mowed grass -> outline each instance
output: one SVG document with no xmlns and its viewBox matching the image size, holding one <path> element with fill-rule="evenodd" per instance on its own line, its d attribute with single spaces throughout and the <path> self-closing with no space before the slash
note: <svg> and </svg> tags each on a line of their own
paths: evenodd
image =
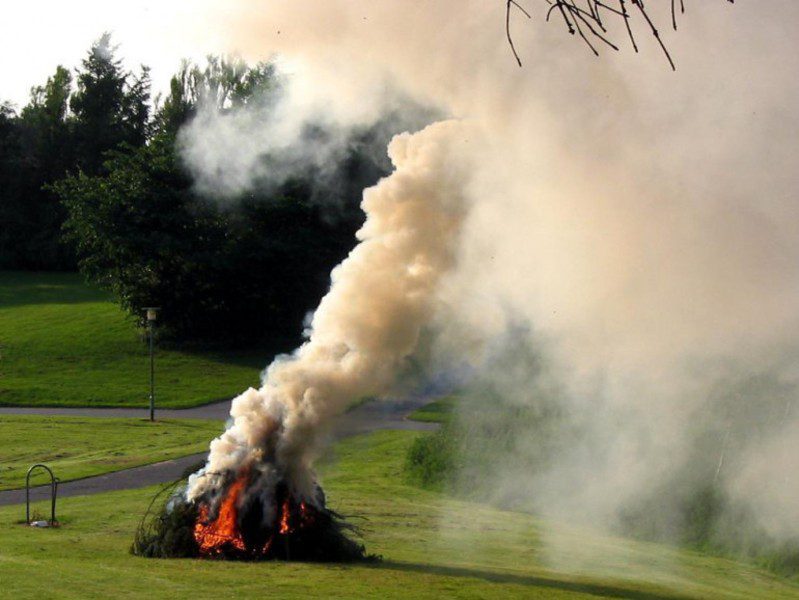
<svg viewBox="0 0 799 600">
<path fill-rule="evenodd" d="M 149 394 L 149 350 L 135 323 L 103 292 L 84 283 L 78 274 L 0 272 L 0 405 L 55 406 L 147 406 Z M 194 406 L 234 396 L 250 386 L 258 384 L 260 372 L 271 357 L 267 352 L 242 354 L 202 354 L 156 349 L 156 395 L 158 406 L 178 408 Z"/>
<path fill-rule="evenodd" d="M 418 409 L 407 417 L 413 421 L 443 423 L 449 421 L 456 405 L 457 399 L 456 395 L 450 395 L 434 401 Z"/>
<path fill-rule="evenodd" d="M 375 598 L 511 598 L 572 599 L 621 598 L 662 600 L 676 598 L 799 598 L 799 586 L 743 564 L 652 544 L 640 543 L 543 522 L 525 514 L 507 512 L 418 490 L 404 483 L 402 465 L 407 448 L 417 434 L 412 432 L 381 432 L 340 442 L 321 471 L 330 504 L 362 527 L 368 550 L 384 556 L 378 565 L 254 564 L 192 560 L 148 560 L 131 556 L 128 551 L 134 529 L 154 490 L 135 490 L 60 501 L 61 529 L 36 531 L 16 523 L 24 510 L 20 506 L 0 508 L 0 577 L 3 593 L 15 598 Z"/>
<path fill-rule="evenodd" d="M 0 416 L 0 490 L 24 487 L 27 468 L 36 463 L 44 463 L 51 467 L 61 482 L 156 462 L 201 452 L 208 449 L 209 442 L 222 431 L 222 423 L 214 421 L 190 420 L 163 420 L 152 423 L 147 420 L 92 418 L 25 416 Z M 46 483 L 50 478 L 41 470 L 37 470 L 32 478 L 34 484 Z"/>
</svg>

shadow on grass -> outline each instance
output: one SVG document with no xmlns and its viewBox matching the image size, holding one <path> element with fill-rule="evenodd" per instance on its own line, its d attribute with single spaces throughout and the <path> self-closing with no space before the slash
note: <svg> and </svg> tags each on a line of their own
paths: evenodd
<svg viewBox="0 0 799 600">
<path fill-rule="evenodd" d="M 64 304 L 74 304 L 92 302 L 111 302 L 113 298 L 109 294 L 93 286 L 87 285 L 79 274 L 66 272 L 62 273 L 5 271 L 0 271 L 0 307 L 6 307 L 53 303 Z"/>
<path fill-rule="evenodd" d="M 295 336 L 283 336 L 275 335 L 265 339 L 245 341 L 239 340 L 227 340 L 218 343 L 202 342 L 185 342 L 174 344 L 166 340 L 161 342 L 161 348 L 179 351 L 185 354 L 212 360 L 219 363 L 242 367 L 264 369 L 279 355 L 291 353 L 303 343 L 304 339 L 299 334 Z M 297 330 L 301 332 L 301 324 L 297 323 Z"/>
<path fill-rule="evenodd" d="M 397 571 L 455 577 L 473 578 L 496 583 L 521 585 L 587 594 L 600 597 L 619 598 L 630 600 L 684 600 L 687 596 L 666 594 L 627 589 L 622 587 L 585 583 L 548 578 L 495 572 L 486 570 L 458 567 L 402 562 L 388 560 L 377 564 L 373 567 Z"/>
<path fill-rule="evenodd" d="M 116 302 L 111 294 L 87 283 L 79 273 L 65 272 L 29 272 L 0 270 L 0 308 L 9 308 L 33 305 L 61 304 L 104 303 L 116 306 Z M 157 349 L 175 351 L 224 364 L 261 370 L 268 366 L 277 355 L 291 352 L 303 343 L 302 322 L 297 322 L 296 334 L 272 335 L 264 339 L 246 340 L 227 340 L 220 342 L 194 342 L 186 341 L 176 342 L 156 337 Z M 146 351 L 146 333 L 138 329 L 142 351 Z M 136 319 L 125 314 L 130 323 L 131 331 L 137 331 Z"/>
</svg>

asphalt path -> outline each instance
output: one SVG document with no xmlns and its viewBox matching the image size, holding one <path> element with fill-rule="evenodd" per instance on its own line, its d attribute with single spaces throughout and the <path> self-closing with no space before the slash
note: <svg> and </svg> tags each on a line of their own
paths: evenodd
<svg viewBox="0 0 799 600">
<path fill-rule="evenodd" d="M 188 470 L 199 466 L 205 460 L 206 452 L 91 477 L 60 483 L 58 487 L 58 498 L 87 495 L 111 491 L 131 489 L 172 482 L 178 479 Z M 331 441 L 378 430 L 418 430 L 431 431 L 437 428 L 437 424 L 412 421 L 406 418 L 410 413 L 433 400 L 426 396 L 372 401 L 340 415 L 331 430 Z M 0 409 L 0 415 L 23 415 L 68 416 L 102 418 L 148 416 L 147 412 L 139 409 L 87 408 L 29 408 L 5 407 Z M 158 410 L 155 418 L 166 419 L 213 419 L 224 421 L 229 417 L 230 400 L 188 409 Z M 25 489 L 0 491 L 0 506 L 25 503 Z M 31 488 L 31 501 L 49 499 L 50 485 Z"/>
<path fill-rule="evenodd" d="M 70 408 L 48 407 L 0 407 L 0 416 L 7 415 L 71 416 L 76 417 L 121 418 L 149 418 L 149 408 Z M 224 420 L 228 418 L 231 400 L 226 400 L 186 409 L 156 409 L 155 413 L 156 419 L 215 419 Z"/>
</svg>

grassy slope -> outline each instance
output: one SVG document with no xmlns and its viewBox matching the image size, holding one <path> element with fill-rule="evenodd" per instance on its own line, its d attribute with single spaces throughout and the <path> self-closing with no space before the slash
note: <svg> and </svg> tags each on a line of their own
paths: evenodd
<svg viewBox="0 0 799 600">
<path fill-rule="evenodd" d="M 211 439 L 220 433 L 221 423 L 213 421 L 181 420 L 150 422 L 145 420 L 125 419 L 87 419 L 67 417 L 13 416 L 0 416 L 0 489 L 23 488 L 27 468 L 38 461 L 49 465 L 61 481 L 79 478 L 174 458 L 206 450 Z M 48 479 L 42 471 L 32 478 L 32 483 L 43 483 Z"/>
<path fill-rule="evenodd" d="M 0 271 L 0 405 L 95 406 L 145 406 L 148 401 L 149 387 L 149 363 L 147 346 L 141 340 L 134 324 L 104 293 L 83 284 L 79 275 L 6 272 Z M 270 357 L 266 355 L 217 356 L 158 350 L 156 359 L 157 403 L 163 407 L 189 407 L 232 396 L 258 382 L 260 371 Z"/>
<path fill-rule="evenodd" d="M 648 544 L 637 543 L 544 524 L 528 516 L 452 500 L 430 492 L 421 492 L 402 483 L 402 464 L 407 447 L 416 434 L 408 432 L 384 432 L 345 441 L 336 448 L 337 461 L 323 466 L 324 483 L 334 508 L 362 515 L 367 547 L 386 559 L 378 566 L 348 566 L 297 564 L 242 564 L 205 561 L 151 561 L 130 556 L 127 551 L 135 523 L 149 500 L 149 489 L 64 500 L 60 510 L 65 526 L 59 530 L 31 530 L 16 523 L 21 507 L 0 508 L 0 576 L 4 592 L 15 598 L 67 597 L 78 598 L 304 598 L 308 597 L 453 598 L 521 597 L 526 598 L 594 598 L 601 597 L 661 599 L 686 597 L 773 598 L 799 597 L 799 587 L 752 568 L 737 563 Z"/>
<path fill-rule="evenodd" d="M 455 407 L 456 397 L 454 395 L 441 398 L 414 411 L 408 418 L 415 421 L 424 422 L 428 422 L 443 423 L 448 421 Z"/>
</svg>

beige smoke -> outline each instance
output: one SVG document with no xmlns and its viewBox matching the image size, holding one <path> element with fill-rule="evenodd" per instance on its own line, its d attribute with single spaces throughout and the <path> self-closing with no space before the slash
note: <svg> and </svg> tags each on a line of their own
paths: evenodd
<svg viewBox="0 0 799 600">
<path fill-rule="evenodd" d="M 422 326 L 431 320 L 437 285 L 453 261 L 458 231 L 466 208 L 463 190 L 468 174 L 459 149 L 471 128 L 461 123 L 443 121 L 416 134 L 396 136 L 388 151 L 396 170 L 392 175 L 365 192 L 362 207 L 368 218 L 357 235 L 359 243 L 346 259 L 331 273 L 331 287 L 314 314 L 307 342 L 292 355 L 278 359 L 268 368 L 262 389 L 251 389 L 234 400 L 231 411 L 233 422 L 226 432 L 212 443 L 206 473 L 225 473 L 267 458 L 295 487 L 297 493 L 311 499 L 313 490 L 312 462 L 331 418 L 357 398 L 386 392 L 406 359 L 415 351 Z M 217 482 L 213 476 L 193 477 L 188 497 L 196 498 Z"/>
<path fill-rule="evenodd" d="M 424 174 L 412 180 L 415 197 L 467 207 L 460 236 L 446 236 L 446 249 L 430 250 L 425 228 L 409 241 L 432 253 L 419 306 L 405 298 L 405 283 L 392 265 L 409 264 L 410 245 L 401 256 L 368 255 L 387 263 L 362 282 L 349 276 L 361 262 L 351 259 L 336 272 L 331 293 L 316 313 L 311 341 L 294 359 L 271 367 L 263 390 L 247 392 L 234 406 L 236 425 L 213 446 L 212 466 L 257 448 L 267 424 L 282 419 L 290 426 L 282 455 L 294 457 L 296 435 L 316 437 L 316 427 L 358 394 L 385 387 L 402 358 L 413 351 L 420 327 L 428 323 L 438 331 L 437 354 L 480 365 L 489 343 L 513 321 L 525 320 L 551 351 L 552 377 L 566 383 L 569 411 L 595 417 L 599 453 L 580 447 L 542 481 L 525 481 L 522 471 L 497 469 L 497 488 L 536 489 L 536 507 L 608 519 L 623 502 L 656 484 L 690 457 L 690 429 L 698 422 L 724 421 L 707 401 L 721 381 L 768 372 L 787 385 L 796 384 L 799 330 L 799 218 L 797 154 L 799 143 L 797 41 L 784 24 L 798 22 L 799 6 L 790 0 L 775 0 L 768 5 L 692 0 L 678 33 L 665 33 L 679 70 L 672 74 L 652 39 L 641 36 L 642 54 L 627 50 L 595 59 L 559 27 L 542 23 L 544 3 L 530 3 L 536 20 L 513 22 L 524 69 L 517 68 L 504 41 L 504 3 L 477 0 L 413 3 L 394 1 L 226 2 L 224 15 L 212 16 L 231 33 L 231 47 L 257 59 L 279 51 L 294 74 L 298 110 L 320 105 L 342 122 L 360 122 L 379 111 L 384 85 L 392 84 L 489 133 L 480 138 L 458 132 L 463 125 L 453 121 L 425 154 L 432 162 L 412 161 Z M 773 442 L 754 445 L 727 474 L 731 493 L 755 505 L 769 528 L 797 532 L 796 481 L 776 476 L 793 468 L 794 438 L 783 436 Z M 467 181 L 453 176 L 448 143 L 464 139 L 473 170 Z M 366 196 L 371 199 L 405 170 L 399 146 L 424 147 L 435 128 L 395 145 L 399 172 Z M 422 212 L 409 211 L 409 223 Z M 391 224 L 384 213 L 376 222 Z"/>
</svg>

